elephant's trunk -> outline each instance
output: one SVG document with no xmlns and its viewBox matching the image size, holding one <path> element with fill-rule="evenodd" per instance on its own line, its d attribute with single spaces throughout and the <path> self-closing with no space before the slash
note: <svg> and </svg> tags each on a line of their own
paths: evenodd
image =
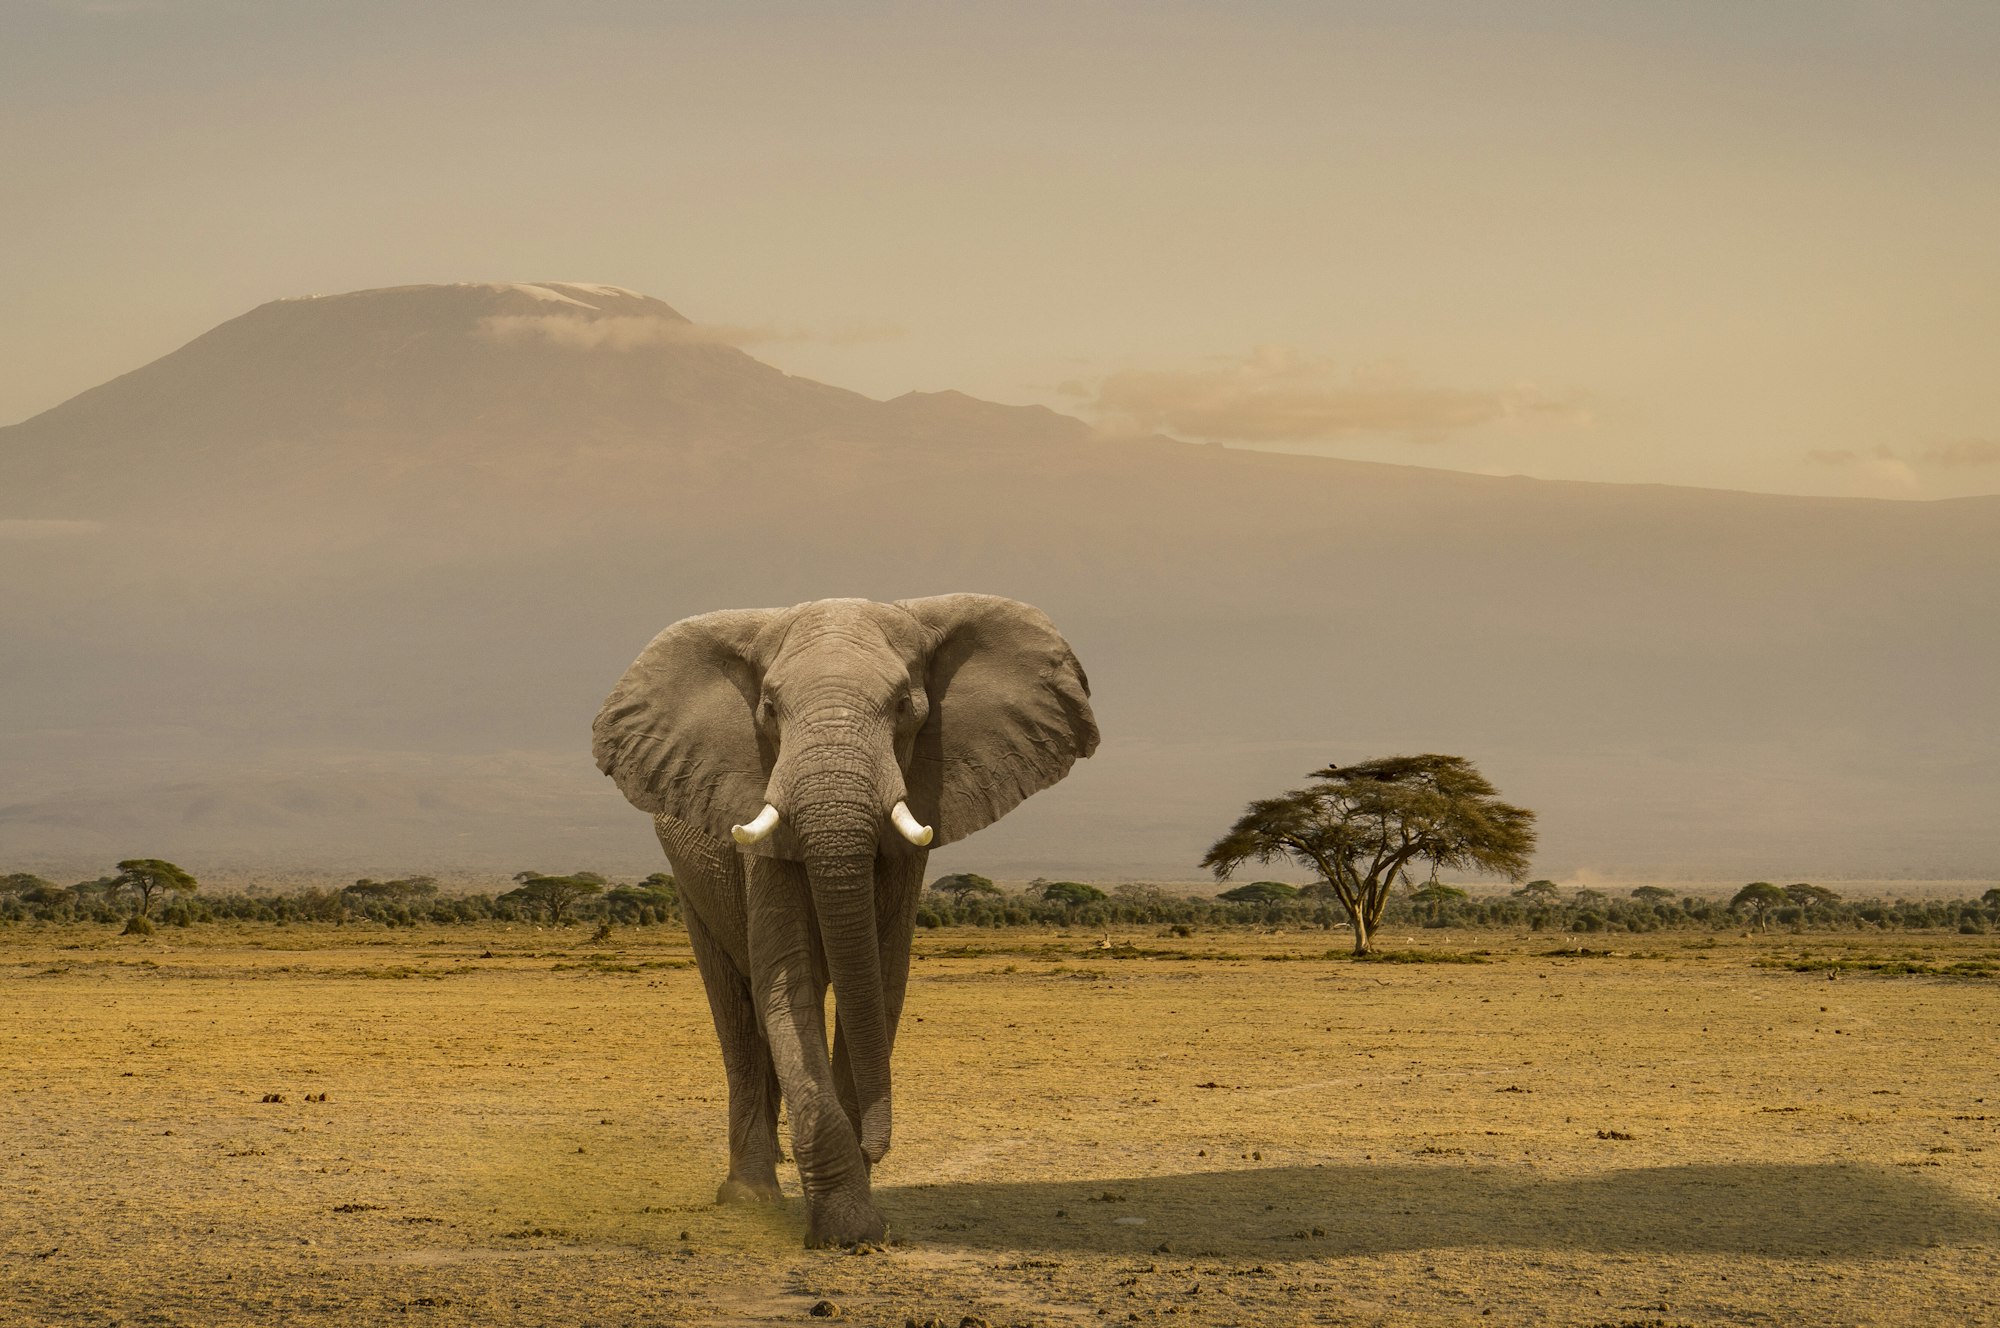
<svg viewBox="0 0 2000 1328">
<path fill-rule="evenodd" d="M 791 800 L 787 817 L 800 838 L 835 1000 L 838 1025 L 850 1068 L 859 1116 L 859 1146 L 871 1166 L 888 1152 L 891 1126 L 890 1038 L 885 1007 L 875 892 L 876 838 L 883 814 L 872 772 L 866 765 L 843 763 L 802 772 L 787 790 Z"/>
</svg>

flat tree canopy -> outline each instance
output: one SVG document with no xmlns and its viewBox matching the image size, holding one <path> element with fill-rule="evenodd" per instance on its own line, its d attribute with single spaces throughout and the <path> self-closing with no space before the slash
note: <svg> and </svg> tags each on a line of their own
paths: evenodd
<svg viewBox="0 0 2000 1328">
<path fill-rule="evenodd" d="M 1441 921 L 1446 907 L 1455 902 L 1469 899 L 1468 891 L 1433 880 L 1412 891 L 1410 896 L 1413 901 L 1426 906 L 1433 921 Z"/>
<path fill-rule="evenodd" d="M 1355 954 L 1367 954 L 1389 893 L 1399 878 L 1407 880 L 1411 862 L 1429 862 L 1433 877 L 1439 868 L 1490 872 L 1518 881 L 1525 875 L 1536 840 L 1533 811 L 1500 802 L 1495 789 L 1465 757 L 1437 754 L 1383 758 L 1344 767 L 1331 765 L 1311 773 L 1307 786 L 1252 803 L 1233 827 L 1211 847 L 1201 862 L 1223 880 L 1245 861 L 1289 860 L 1316 873 L 1346 910 L 1353 928 Z"/>
<path fill-rule="evenodd" d="M 1071 881 L 1057 881 L 1043 885 L 1040 889 L 1040 897 L 1050 903 L 1074 907 L 1093 902 L 1105 900 L 1107 896 L 1103 890 L 1089 884 Z"/>
<path fill-rule="evenodd" d="M 153 895 L 168 891 L 187 893 L 197 889 L 197 879 L 171 862 L 155 859 L 131 859 L 118 862 L 119 875 L 111 880 L 106 889 L 108 894 L 124 889 L 133 890 L 139 897 L 138 916 L 148 916 Z"/>
<path fill-rule="evenodd" d="M 1295 897 L 1300 893 L 1298 888 L 1286 883 L 1271 881 L 1257 881 L 1220 892 L 1219 898 L 1230 902 L 1243 903 L 1267 903 Z"/>
<path fill-rule="evenodd" d="M 956 873 L 938 878 L 929 887 L 932 891 L 950 896 L 955 904 L 962 906 L 973 897 L 999 897 L 1002 893 L 992 880 L 976 873 Z"/>
<path fill-rule="evenodd" d="M 1732 911 L 1749 912 L 1760 930 L 1765 928 L 1770 912 L 1789 903 L 1788 897 L 1783 889 L 1771 883 L 1759 881 L 1746 884 L 1731 900 L 1729 906 Z"/>
<path fill-rule="evenodd" d="M 1169 903 L 1170 895 L 1158 885 L 1140 882 L 1127 882 L 1113 886 L 1112 897 L 1121 902 L 1141 906 L 1157 906 Z"/>
<path fill-rule="evenodd" d="M 382 881 L 364 878 L 343 889 L 343 895 L 359 900 L 405 902 L 435 895 L 438 888 L 435 878 L 424 876 Z"/>
<path fill-rule="evenodd" d="M 581 900 L 602 892 L 606 885 L 605 878 L 593 872 L 577 872 L 567 876 L 551 876 L 532 871 L 524 871 L 514 876 L 520 887 L 501 896 L 502 900 L 524 903 L 544 911 L 552 925 L 565 925 L 569 920 L 570 910 Z"/>
<path fill-rule="evenodd" d="M 610 888 L 605 895 L 606 902 L 635 908 L 648 906 L 663 910 L 676 907 L 680 898 L 676 879 L 668 873 L 654 872 L 635 885 L 618 885 Z"/>
</svg>

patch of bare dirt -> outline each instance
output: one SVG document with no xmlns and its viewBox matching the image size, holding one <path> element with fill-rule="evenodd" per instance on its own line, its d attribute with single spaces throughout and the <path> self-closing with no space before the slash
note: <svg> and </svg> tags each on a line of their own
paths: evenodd
<svg viewBox="0 0 2000 1328">
<path fill-rule="evenodd" d="M 0 928 L 0 1323 L 747 1324 L 806 1323 L 822 1301 L 844 1322 L 897 1325 L 1148 1323 L 2000 1323 L 2000 983 L 1951 974 L 1993 954 L 1986 938 L 1895 939 L 1934 973 L 1891 975 L 1801 962 L 1842 957 L 1844 943 L 1775 935 L 1684 947 L 1674 938 L 1577 962 L 1548 954 L 1550 937 L 1439 937 L 1438 951 L 1484 950 L 1485 964 L 1352 964 L 1315 935 L 1176 937 L 1170 955 L 1139 933 L 1101 960 L 1061 935 L 926 934 L 897 1055 L 897 1144 L 876 1177 L 895 1243 L 865 1256 L 804 1251 L 800 1205 L 717 1209 L 711 1199 L 724 1167 L 722 1073 L 684 940 L 662 929 L 616 936 L 602 964 L 550 934 L 441 929 L 359 941 L 328 929 L 195 929 L 161 940 Z"/>
</svg>

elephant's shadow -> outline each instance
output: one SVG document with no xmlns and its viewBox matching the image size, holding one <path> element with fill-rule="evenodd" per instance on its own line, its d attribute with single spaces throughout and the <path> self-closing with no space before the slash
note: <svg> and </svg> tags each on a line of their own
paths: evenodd
<svg viewBox="0 0 2000 1328">
<path fill-rule="evenodd" d="M 989 1249 L 1152 1252 L 1268 1260 L 1375 1254 L 1436 1248 L 1474 1247 L 1644 1253 L 1730 1253 L 1784 1257 L 1867 1256 L 1936 1244 L 2000 1243 L 2000 1212 L 1931 1177 L 1877 1165 L 1745 1163 L 1632 1168 L 1580 1177 L 1545 1176 L 1516 1168 L 1403 1164 L 1269 1167 L 1109 1180 L 1032 1182 L 961 1182 L 877 1188 L 878 1197 L 897 1235 L 923 1244 Z"/>
</svg>

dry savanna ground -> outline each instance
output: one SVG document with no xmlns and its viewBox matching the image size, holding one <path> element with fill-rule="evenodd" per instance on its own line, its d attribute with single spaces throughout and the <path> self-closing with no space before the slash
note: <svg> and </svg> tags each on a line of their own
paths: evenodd
<svg viewBox="0 0 2000 1328">
<path fill-rule="evenodd" d="M 1993 970 L 2000 944 L 1980 936 L 1617 937 L 1586 942 L 1613 952 L 1553 955 L 1558 937 L 1423 931 L 1413 949 L 1490 950 L 1484 963 L 1353 964 L 1317 933 L 1113 936 L 969 932 L 923 933 L 897 1066 L 896 1147 L 876 1179 L 896 1242 L 876 1254 L 804 1251 L 800 1206 L 717 1209 L 710 1200 L 724 1167 L 721 1072 L 684 937 L 661 927 L 592 942 L 586 930 L 212 927 L 122 939 L 102 929 L 0 929 L 0 1321 L 9 1324 L 803 1324 L 823 1300 L 853 1323 L 1152 1323 L 1960 1324 L 2000 1322 L 2000 979 L 1759 966 L 1810 954 Z"/>
</svg>

